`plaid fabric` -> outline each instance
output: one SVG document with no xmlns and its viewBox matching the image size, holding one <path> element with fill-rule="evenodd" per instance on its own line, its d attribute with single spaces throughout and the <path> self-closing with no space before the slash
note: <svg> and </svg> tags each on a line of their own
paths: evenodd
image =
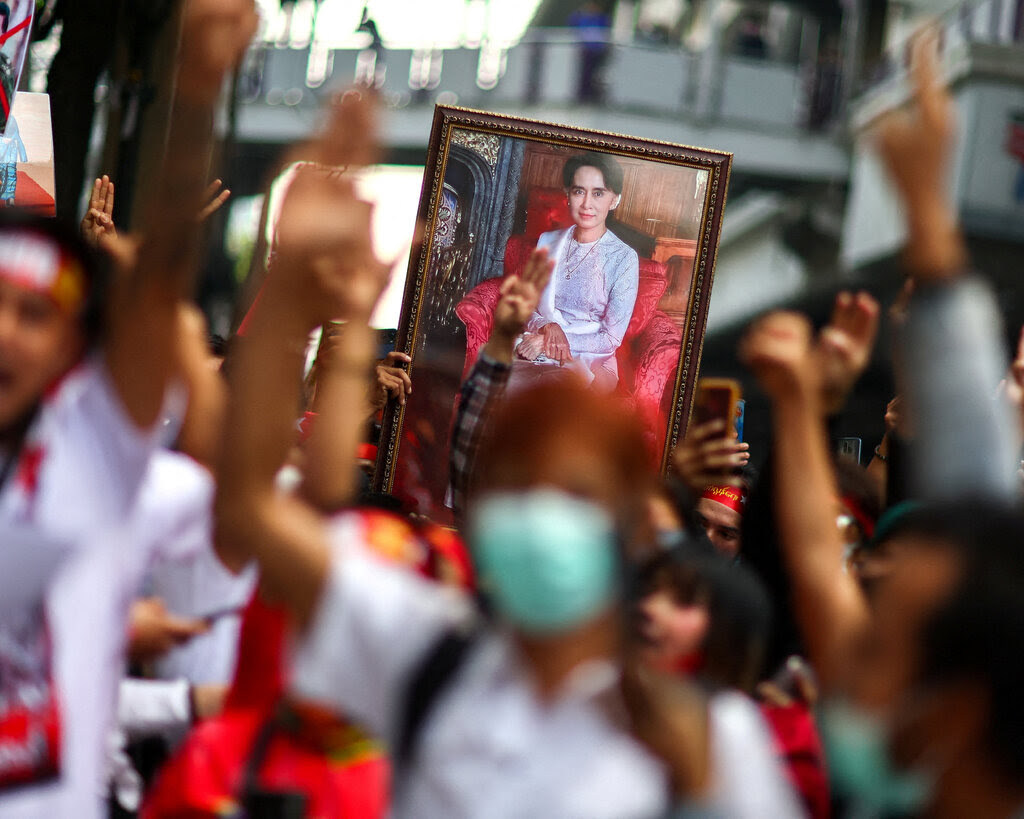
<svg viewBox="0 0 1024 819">
<path fill-rule="evenodd" d="M 16 198 L 17 175 L 17 168 L 16 163 L 12 162 L 0 164 L 0 199 L 7 200 L 12 200 Z"/>
<path fill-rule="evenodd" d="M 511 371 L 511 366 L 494 360 L 482 352 L 461 387 L 453 432 L 449 462 L 453 509 L 457 521 L 461 522 L 474 467 L 477 452 L 484 427 L 484 420 L 492 403 L 500 397 L 503 392 Z"/>
</svg>

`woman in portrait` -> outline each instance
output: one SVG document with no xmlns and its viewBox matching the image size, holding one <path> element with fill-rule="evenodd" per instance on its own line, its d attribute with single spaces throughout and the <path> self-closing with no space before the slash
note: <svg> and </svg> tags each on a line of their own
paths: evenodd
<svg viewBox="0 0 1024 819">
<path fill-rule="evenodd" d="M 639 280 L 638 254 L 606 227 L 608 215 L 620 205 L 624 172 L 618 162 L 607 154 L 588 152 L 569 157 L 563 169 L 563 180 L 572 226 L 542 234 L 537 243 L 555 263 L 553 275 L 525 332 L 518 343 L 510 387 L 521 387 L 539 380 L 576 374 L 601 391 L 612 391 L 619 382 L 615 354 L 622 341 L 632 316 Z"/>
</svg>

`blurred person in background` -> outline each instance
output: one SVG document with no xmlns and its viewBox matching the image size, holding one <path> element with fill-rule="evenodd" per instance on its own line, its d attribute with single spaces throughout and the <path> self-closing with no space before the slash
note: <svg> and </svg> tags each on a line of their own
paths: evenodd
<svg viewBox="0 0 1024 819">
<path fill-rule="evenodd" d="M 578 80 L 577 100 L 581 103 L 590 104 L 600 103 L 604 95 L 604 85 L 602 74 L 609 50 L 608 38 L 611 30 L 611 18 L 600 3 L 587 0 L 568 16 L 567 25 L 576 32 L 581 44 Z"/>
<path fill-rule="evenodd" d="M 907 208 L 909 234 L 904 260 L 916 283 L 900 342 L 900 391 L 908 396 L 916 438 L 909 469 L 912 492 L 928 505 L 907 512 L 897 532 L 891 535 L 889 566 L 874 588 L 870 605 L 856 579 L 842 567 L 843 542 L 829 507 L 837 492 L 825 444 L 821 379 L 810 323 L 797 314 L 775 313 L 752 326 L 740 350 L 773 401 L 778 457 L 775 465 L 781 546 L 792 584 L 794 611 L 826 697 L 822 715 L 834 785 L 861 810 L 942 817 L 965 816 L 1010 819 L 1024 808 L 1020 693 L 1024 672 L 1019 646 L 1024 634 L 1018 590 L 1024 574 L 1019 545 L 1024 535 L 1020 509 L 1005 506 L 1012 495 L 1015 440 L 990 391 L 999 378 L 997 330 L 984 284 L 963 277 L 967 256 L 945 185 L 953 133 L 952 104 L 939 79 L 933 36 L 924 35 L 913 44 L 914 109 L 892 115 L 880 125 L 878 145 L 896 189 Z M 956 440 L 934 440 L 942 432 Z"/>
<path fill-rule="evenodd" d="M 738 441 L 734 430 L 727 429 L 725 422 L 719 419 L 689 429 L 673 456 L 674 471 L 690 494 L 686 515 L 696 529 L 702 530 L 715 548 L 729 558 L 739 558 L 742 544 L 742 521 L 748 497 L 754 482 L 752 472 L 748 465 L 750 456 L 748 443 Z"/>
<path fill-rule="evenodd" d="M 659 816 L 671 807 L 670 792 L 684 805 L 700 805 L 707 788 L 708 751 L 700 708 L 669 705 L 664 688 L 632 673 L 620 683 L 621 656 L 628 642 L 621 617 L 623 550 L 645 520 L 646 488 L 653 483 L 639 428 L 627 412 L 579 384 L 556 384 L 521 393 L 497 407 L 476 459 L 468 511 L 470 549 L 493 617 L 482 622 L 469 599 L 423 583 L 368 556 L 357 529 L 344 519 L 328 522 L 306 503 L 274 493 L 273 476 L 288 448 L 294 406 L 288 395 L 302 365 L 291 346 L 328 315 L 347 318 L 350 326 L 365 324 L 384 280 L 368 240 L 367 210 L 342 180 L 308 176 L 294 182 L 281 224 L 278 261 L 234 363 L 231 416 L 218 494 L 218 532 L 224 548 L 258 558 L 266 588 L 290 609 L 298 627 L 291 691 L 353 716 L 389 742 L 398 767 L 394 815 L 642 817 Z M 519 337 L 554 266 L 539 249 L 520 276 L 506 279 L 486 353 L 507 375 Z M 373 361 L 371 346 L 345 360 L 349 391 L 361 393 Z M 350 97 L 341 106 L 346 133 L 369 133 L 367 103 Z M 698 707 L 701 699 L 695 692 L 673 697 Z M 307 216 L 333 212 L 330 221 Z"/>
<path fill-rule="evenodd" d="M 256 21 L 251 5 L 241 1 L 229 7 L 191 0 L 183 17 L 184 58 L 178 66 L 178 94 L 164 171 L 153 183 L 152 228 L 143 241 L 142 265 L 130 264 L 107 285 L 107 270 L 75 235 L 55 224 L 8 213 L 0 232 L 0 398 L 0 525 L 28 527 L 43 537 L 64 536 L 76 546 L 49 588 L 41 611 L 20 612 L 34 627 L 17 646 L 33 652 L 32 702 L 5 702 L 0 731 L 9 753 L 0 780 L 0 814 L 7 816 L 100 816 L 103 810 L 104 746 L 121 665 L 128 606 L 150 554 L 148 548 L 126 548 L 147 541 L 143 534 L 152 522 L 136 515 L 138 499 L 163 430 L 166 389 L 177 369 L 178 309 L 195 269 L 190 262 L 205 165 L 206 122 L 224 76 L 247 45 Z M 46 737 L 27 757 L 18 753 L 27 740 Z"/>
</svg>

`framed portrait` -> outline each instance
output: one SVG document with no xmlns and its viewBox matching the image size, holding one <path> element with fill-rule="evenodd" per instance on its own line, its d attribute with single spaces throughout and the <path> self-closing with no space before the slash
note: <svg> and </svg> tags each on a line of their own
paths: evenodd
<svg viewBox="0 0 1024 819">
<path fill-rule="evenodd" d="M 55 199 L 55 179 L 50 100 L 47 94 L 40 93 L 18 92 L 14 100 L 4 133 L 0 137 L 0 199 L 24 210 L 51 217 L 56 216 Z"/>
<path fill-rule="evenodd" d="M 642 420 L 653 463 L 664 471 L 688 421 L 699 366 L 732 154 L 440 105 L 436 108 L 419 209 L 423 243 L 411 253 L 396 348 L 409 354 L 413 390 L 404 406 L 389 404 L 383 420 L 374 487 L 396 495 L 417 512 L 443 524 L 451 524 L 448 453 L 459 388 L 487 339 L 502 279 L 521 271 L 534 247 L 546 247 L 556 268 L 527 331 L 555 321 L 569 345 L 573 372 L 596 389 L 626 400 Z M 510 386 L 552 373 L 550 357 L 517 355 Z"/>
<path fill-rule="evenodd" d="M 9 0 L 0 3 L 0 133 L 6 133 L 10 114 L 17 94 L 25 58 L 31 39 L 32 20 L 36 4 L 34 0 Z"/>
</svg>

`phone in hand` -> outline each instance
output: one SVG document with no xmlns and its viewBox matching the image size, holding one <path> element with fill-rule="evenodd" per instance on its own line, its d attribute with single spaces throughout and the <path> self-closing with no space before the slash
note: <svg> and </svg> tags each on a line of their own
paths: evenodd
<svg viewBox="0 0 1024 819">
<path fill-rule="evenodd" d="M 854 461 L 855 463 L 860 464 L 862 447 L 862 439 L 859 437 L 843 437 L 838 440 L 837 453 L 840 457 L 846 457 Z"/>
<path fill-rule="evenodd" d="M 744 442 L 745 400 L 741 398 L 736 402 L 735 423 L 735 430 L 737 438 L 737 442 Z"/>
<path fill-rule="evenodd" d="M 723 437 L 737 422 L 737 406 L 741 398 L 741 388 L 739 382 L 734 379 L 714 378 L 703 378 L 698 381 L 692 414 L 693 424 L 698 427 L 717 419 L 724 422 Z"/>
</svg>

